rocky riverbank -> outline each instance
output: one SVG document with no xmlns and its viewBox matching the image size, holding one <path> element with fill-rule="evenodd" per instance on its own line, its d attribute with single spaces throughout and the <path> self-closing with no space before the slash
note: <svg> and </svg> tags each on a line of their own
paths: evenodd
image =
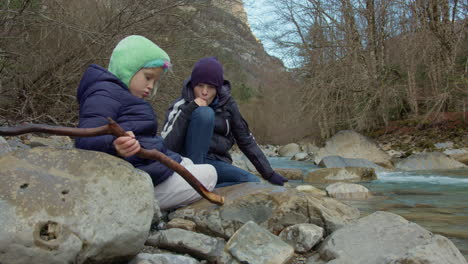
<svg viewBox="0 0 468 264">
<path fill-rule="evenodd" d="M 0 264 L 31 263 L 129 263 L 136 264 L 159 263 L 419 263 L 468 263 L 449 239 L 432 233 L 418 225 L 390 212 L 376 212 L 361 218 L 359 210 L 334 199 L 367 199 L 370 195 L 364 187 L 354 183 L 375 180 L 375 170 L 395 170 L 405 158 L 397 160 L 372 140 L 352 131 L 340 131 L 321 148 L 310 144 L 262 147 L 268 156 L 284 155 L 315 162 L 323 168 L 311 175 L 287 170 L 281 172 L 289 178 L 298 177 L 306 183 L 296 187 L 276 187 L 265 182 L 238 185 L 215 190 L 227 199 L 223 206 L 213 205 L 204 200 L 171 212 L 161 212 L 152 195 L 152 186 L 148 175 L 131 167 L 123 160 L 101 153 L 73 149 L 72 139 L 65 137 L 47 137 L 26 135 L 21 137 L 0 138 L 0 258 Z M 241 154 L 234 152 L 235 164 L 250 170 L 254 169 Z M 312 187 L 316 183 L 333 183 L 323 190 Z M 452 159 L 442 154 L 432 159 Z M 419 160 L 408 167 L 425 165 Z M 466 166 L 459 162 L 453 166 Z M 447 164 L 447 160 L 442 160 L 440 164 Z"/>
</svg>

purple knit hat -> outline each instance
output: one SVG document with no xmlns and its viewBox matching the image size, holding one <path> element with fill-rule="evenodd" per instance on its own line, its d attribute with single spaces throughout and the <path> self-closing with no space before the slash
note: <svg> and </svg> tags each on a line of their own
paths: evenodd
<svg viewBox="0 0 468 264">
<path fill-rule="evenodd" d="M 209 84 L 214 86 L 218 89 L 224 84 L 223 68 L 221 64 L 216 57 L 206 57 L 208 58 L 203 58 L 198 61 L 194 66 L 191 76 L 191 87 L 194 88 L 197 84 L 202 83 Z"/>
</svg>

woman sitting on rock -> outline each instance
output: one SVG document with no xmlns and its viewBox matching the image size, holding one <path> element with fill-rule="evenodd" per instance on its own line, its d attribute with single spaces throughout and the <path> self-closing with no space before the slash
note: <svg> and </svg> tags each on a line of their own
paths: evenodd
<svg viewBox="0 0 468 264">
<path fill-rule="evenodd" d="M 245 182 L 260 182 L 256 176 L 246 171 L 232 165 L 232 160 L 229 151 L 235 142 L 240 149 L 254 165 L 263 178 L 276 185 L 282 185 L 288 180 L 272 169 L 267 159 L 257 144 L 255 140 L 230 93 L 231 88 L 230 82 L 224 79 L 222 66 L 215 57 L 202 58 L 195 64 L 190 78 L 184 82 L 181 97 L 172 104 L 167 112 L 166 121 L 162 132 L 162 136 L 168 148 L 190 158 L 196 164 L 206 163 L 215 166 L 218 176 L 217 188 Z"/>
</svg>

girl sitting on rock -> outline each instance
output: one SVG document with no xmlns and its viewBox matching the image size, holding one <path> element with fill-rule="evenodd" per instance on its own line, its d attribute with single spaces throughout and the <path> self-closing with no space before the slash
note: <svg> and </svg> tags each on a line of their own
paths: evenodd
<svg viewBox="0 0 468 264">
<path fill-rule="evenodd" d="M 185 167 L 210 191 L 214 189 L 217 178 L 216 172 L 213 166 L 205 164 L 201 165 L 194 165 L 192 161 L 168 149 L 165 145 L 162 138 L 156 135 L 157 131 L 157 120 L 151 105 L 145 100 L 156 93 L 157 83 L 170 66 L 170 59 L 167 53 L 151 41 L 144 37 L 134 35 L 127 37 L 120 41 L 113 51 L 110 60 L 108 69 L 92 64 L 85 72 L 80 82 L 77 94 L 77 98 L 80 106 L 79 115 L 79 128 L 91 128 L 108 124 L 107 117 L 114 119 L 127 132 L 127 136 L 118 137 L 107 135 L 85 138 L 77 138 L 75 142 L 77 148 L 100 151 L 124 158 L 137 168 L 147 172 L 151 177 L 155 187 L 155 198 L 159 201 L 160 209 L 167 209 L 186 205 L 200 198 L 199 194 L 179 175 L 158 161 L 143 159 L 134 155 L 142 148 L 149 149 L 156 149 L 178 162 Z"/>
<path fill-rule="evenodd" d="M 263 178 L 276 185 L 282 185 L 288 180 L 272 169 L 267 159 L 257 144 L 230 93 L 231 88 L 230 82 L 224 79 L 222 66 L 215 57 L 202 58 L 195 64 L 190 78 L 184 82 L 181 97 L 172 104 L 167 112 L 166 121 L 162 132 L 162 136 L 168 148 L 190 158 L 196 164 L 208 163 L 215 167 L 218 175 L 218 182 L 216 187 L 222 187 L 245 182 L 257 182 L 260 180 L 255 175 L 232 165 L 232 160 L 229 151 L 235 142 L 253 164 Z"/>
</svg>

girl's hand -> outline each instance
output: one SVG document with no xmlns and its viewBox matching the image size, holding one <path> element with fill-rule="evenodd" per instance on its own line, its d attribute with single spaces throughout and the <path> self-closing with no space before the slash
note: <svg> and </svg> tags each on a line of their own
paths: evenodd
<svg viewBox="0 0 468 264">
<path fill-rule="evenodd" d="M 195 103 L 199 106 L 208 106 L 207 101 L 199 97 L 198 96 L 195 100 L 194 98 Z"/>
<path fill-rule="evenodd" d="M 126 158 L 131 156 L 139 152 L 141 148 L 139 142 L 135 138 L 134 133 L 131 131 L 127 131 L 127 136 L 122 136 L 115 139 L 113 143 L 116 150 L 118 154 L 119 155 Z"/>
</svg>

